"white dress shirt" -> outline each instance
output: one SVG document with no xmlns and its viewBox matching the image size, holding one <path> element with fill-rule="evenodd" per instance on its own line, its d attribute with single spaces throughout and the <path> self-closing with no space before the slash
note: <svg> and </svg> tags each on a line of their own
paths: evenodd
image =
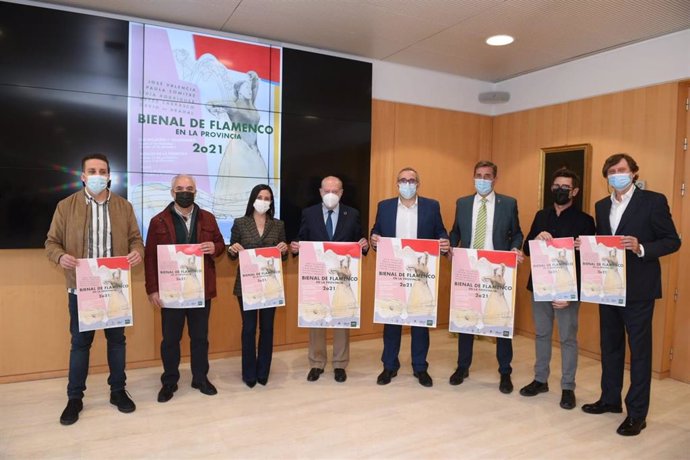
<svg viewBox="0 0 690 460">
<path fill-rule="evenodd" d="M 612 203 L 609 217 L 612 235 L 616 235 L 621 219 L 630 202 L 636 187 L 633 185 L 628 191 L 621 196 L 621 202 L 618 201 L 615 196 L 615 190 L 611 195 L 611 201 Z M 639 244 L 640 252 L 637 257 L 643 257 L 645 253 L 642 244 Z"/>
<path fill-rule="evenodd" d="M 485 197 L 487 199 L 486 206 L 487 216 L 485 241 L 483 249 L 490 250 L 494 250 L 493 239 L 493 226 L 495 210 L 496 196 L 495 192 L 493 191 Z M 469 248 L 473 248 L 473 243 L 476 236 L 475 233 L 478 213 L 482 203 L 481 202 L 482 197 L 477 192 L 474 199 L 472 215 L 472 237 L 470 243 Z"/>
<path fill-rule="evenodd" d="M 408 207 L 403 204 L 401 199 L 399 197 L 396 216 L 396 237 L 398 238 L 417 239 L 418 213 L 418 197 L 415 197 L 415 201 L 413 205 L 408 208 Z"/>
</svg>

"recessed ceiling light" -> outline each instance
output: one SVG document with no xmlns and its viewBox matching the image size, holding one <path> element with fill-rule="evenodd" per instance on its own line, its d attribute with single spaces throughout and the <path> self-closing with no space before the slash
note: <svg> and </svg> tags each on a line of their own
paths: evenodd
<svg viewBox="0 0 690 460">
<path fill-rule="evenodd" d="M 502 46 L 510 44 L 514 41 L 514 37 L 507 35 L 494 35 L 485 40 L 487 44 L 493 46 Z"/>
</svg>

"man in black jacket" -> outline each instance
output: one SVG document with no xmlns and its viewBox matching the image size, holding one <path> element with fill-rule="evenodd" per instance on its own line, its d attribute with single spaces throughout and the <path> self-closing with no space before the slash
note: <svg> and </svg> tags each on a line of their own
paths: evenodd
<svg viewBox="0 0 690 460">
<path fill-rule="evenodd" d="M 665 196 L 659 193 L 638 189 L 634 184 L 638 177 L 639 166 L 629 154 L 619 153 L 611 156 L 606 160 L 602 169 L 603 175 L 614 190 L 611 196 L 597 202 L 595 208 L 596 213 L 597 235 L 624 235 L 622 239 L 626 252 L 626 303 L 624 307 L 600 305 L 600 325 L 602 370 L 600 399 L 594 403 L 583 405 L 583 411 L 591 414 L 622 413 L 621 400 L 625 360 L 625 335 L 627 332 L 630 351 L 630 386 L 625 401 L 628 415 L 616 432 L 627 437 L 637 435 L 646 427 L 646 417 L 649 408 L 652 358 L 652 319 L 655 299 L 661 298 L 661 271 L 659 258 L 678 250 L 681 242 L 674 225 Z"/>
<path fill-rule="evenodd" d="M 532 300 L 532 311 L 536 334 L 535 341 L 535 376 L 532 382 L 520 390 L 522 396 L 533 396 L 548 391 L 548 381 L 552 348 L 552 338 L 554 317 L 558 321 L 559 337 L 561 349 L 562 369 L 561 387 L 562 391 L 560 406 L 564 409 L 572 409 L 576 406 L 575 389 L 575 376 L 577 367 L 578 349 L 577 341 L 579 301 L 538 301 Z M 578 237 L 582 235 L 593 235 L 595 231 L 594 219 L 574 205 L 574 198 L 580 191 L 580 180 L 576 172 L 563 168 L 556 171 L 553 175 L 551 190 L 554 203 L 537 212 L 523 248 L 526 255 L 530 255 L 529 241 L 534 240 L 548 241 L 554 238 Z M 533 291 L 531 274 L 527 285 L 528 291 Z M 579 277 L 579 265 L 576 254 L 575 268 Z"/>
</svg>

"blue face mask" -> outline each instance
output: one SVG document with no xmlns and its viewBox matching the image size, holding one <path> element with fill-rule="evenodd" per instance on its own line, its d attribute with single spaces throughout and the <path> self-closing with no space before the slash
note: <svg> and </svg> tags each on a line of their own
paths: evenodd
<svg viewBox="0 0 690 460">
<path fill-rule="evenodd" d="M 87 176 L 86 181 L 86 186 L 90 192 L 94 195 L 98 195 L 106 189 L 108 182 L 108 178 L 104 176 L 96 175 L 90 175 L 92 176 Z"/>
<path fill-rule="evenodd" d="M 413 198 L 416 194 L 416 190 L 417 186 L 416 184 L 404 183 L 399 183 L 398 186 L 400 195 L 405 199 L 409 199 Z"/>
<path fill-rule="evenodd" d="M 625 189 L 630 185 L 632 181 L 632 176 L 628 173 L 622 173 L 618 174 L 611 174 L 607 176 L 608 182 L 612 187 L 618 191 L 621 191 Z"/>
<path fill-rule="evenodd" d="M 475 189 L 481 196 L 485 196 L 492 192 L 493 181 L 485 179 L 474 179 L 475 183 Z"/>
</svg>

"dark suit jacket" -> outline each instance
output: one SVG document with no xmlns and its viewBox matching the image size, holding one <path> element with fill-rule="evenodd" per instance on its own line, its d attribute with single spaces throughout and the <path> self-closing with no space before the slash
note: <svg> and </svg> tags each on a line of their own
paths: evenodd
<svg viewBox="0 0 690 460">
<path fill-rule="evenodd" d="M 260 237 L 253 216 L 244 216 L 234 220 L 233 226 L 231 230 L 231 238 L 230 245 L 237 243 L 241 244 L 244 249 L 253 249 L 265 247 L 272 247 L 286 241 L 285 227 L 283 221 L 267 217 L 263 233 Z M 240 269 L 238 264 L 236 279 L 233 291 L 233 295 L 241 296 L 241 286 Z M 238 254 L 234 254 L 229 251 L 228 254 L 232 260 L 238 258 Z M 283 260 L 287 257 L 283 255 Z"/>
<path fill-rule="evenodd" d="M 417 238 L 422 239 L 436 239 L 449 238 L 443 223 L 438 201 L 431 199 L 418 196 L 418 203 L 417 228 Z M 376 219 L 370 234 L 376 234 L 383 237 L 396 237 L 396 231 L 397 210 L 399 197 L 384 200 L 378 203 Z"/>
<path fill-rule="evenodd" d="M 357 210 L 353 208 L 340 203 L 336 228 L 334 230 L 333 241 L 338 242 L 357 242 L 365 236 L 361 226 L 360 214 Z M 302 241 L 329 241 L 322 209 L 322 204 L 321 203 L 305 208 L 302 213 L 300 228 L 298 234 L 298 240 Z"/>
<path fill-rule="evenodd" d="M 626 251 L 626 299 L 633 301 L 643 301 L 661 298 L 661 272 L 659 258 L 678 250 L 681 243 L 672 220 L 668 204 L 665 196 L 659 193 L 637 189 L 636 188 L 617 228 L 616 235 L 633 236 L 644 246 L 645 256 L 641 258 L 631 251 Z M 597 235 L 611 235 L 610 216 L 611 204 L 611 198 L 608 196 L 596 203 L 595 208 Z"/>
<path fill-rule="evenodd" d="M 520 228 L 518 214 L 517 203 L 514 198 L 499 194 L 495 194 L 495 203 L 492 238 L 494 250 L 509 250 L 521 248 L 523 243 L 523 234 Z M 470 248 L 472 235 L 472 214 L 475 195 L 458 198 L 456 205 L 456 212 L 453 226 L 450 237 L 451 247 Z"/>
</svg>

